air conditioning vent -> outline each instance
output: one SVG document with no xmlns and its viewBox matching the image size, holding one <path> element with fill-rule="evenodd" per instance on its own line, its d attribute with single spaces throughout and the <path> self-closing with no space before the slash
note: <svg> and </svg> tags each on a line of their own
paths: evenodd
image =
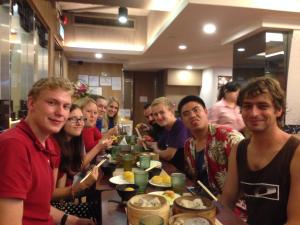
<svg viewBox="0 0 300 225">
<path fill-rule="evenodd" d="M 77 24 L 95 25 L 106 26 L 115 27 L 119 27 L 134 28 L 134 21 L 129 19 L 126 24 L 120 24 L 118 20 L 117 19 L 107 18 L 86 17 L 82 16 L 75 16 L 74 19 L 74 23 Z"/>
</svg>

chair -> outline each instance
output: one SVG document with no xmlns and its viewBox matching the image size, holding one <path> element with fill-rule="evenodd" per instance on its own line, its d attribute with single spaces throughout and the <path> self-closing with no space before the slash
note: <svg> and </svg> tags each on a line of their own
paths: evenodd
<svg viewBox="0 0 300 225">
<path fill-rule="evenodd" d="M 97 190 L 95 184 L 89 188 L 76 194 L 76 196 L 74 196 L 74 199 L 70 198 L 65 199 L 60 201 L 56 201 L 51 203 L 53 206 L 69 214 L 84 218 L 92 218 L 97 225 L 102 225 L 102 216 L 101 195 L 101 191 Z"/>
</svg>

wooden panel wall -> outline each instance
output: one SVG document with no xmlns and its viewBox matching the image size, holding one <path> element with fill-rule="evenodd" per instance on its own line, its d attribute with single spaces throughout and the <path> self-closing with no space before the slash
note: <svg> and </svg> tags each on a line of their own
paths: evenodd
<svg viewBox="0 0 300 225">
<path fill-rule="evenodd" d="M 145 119 L 143 113 L 143 108 L 145 104 L 145 102 L 140 102 L 140 97 L 142 96 L 147 97 L 149 103 L 153 102 L 152 101 L 156 96 L 155 97 L 156 79 L 157 73 L 155 72 L 134 72 L 134 87 L 133 100 L 134 104 L 133 109 L 133 118 L 135 123 L 144 121 L 145 123 Z"/>
<path fill-rule="evenodd" d="M 101 75 L 101 72 L 107 74 L 107 76 L 114 77 L 122 77 L 122 64 L 115 64 L 93 63 L 89 63 L 85 62 L 81 63 L 70 61 L 69 60 L 68 67 L 68 78 L 72 81 L 77 81 L 78 79 L 78 75 Z M 123 100 L 122 91 L 123 90 L 119 91 L 112 90 L 111 86 L 104 86 L 106 87 L 102 87 L 102 94 L 104 97 L 108 97 L 112 96 L 117 98 L 120 102 L 121 109 L 123 106 Z"/>
<path fill-rule="evenodd" d="M 41 21 L 48 30 L 49 34 L 48 39 L 49 44 L 48 45 L 48 56 L 49 60 L 48 65 L 48 72 L 49 76 L 53 76 L 54 74 L 54 69 L 55 47 L 55 43 L 57 43 L 61 46 L 63 45 L 58 33 L 58 15 L 57 11 L 55 7 L 55 3 L 51 1 L 43 0 L 28 0 L 29 5 L 30 4 L 34 11 L 38 16 Z"/>
</svg>

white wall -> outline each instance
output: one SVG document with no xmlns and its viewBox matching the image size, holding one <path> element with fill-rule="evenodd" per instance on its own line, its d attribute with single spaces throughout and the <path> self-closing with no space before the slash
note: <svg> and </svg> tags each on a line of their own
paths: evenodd
<svg viewBox="0 0 300 225">
<path fill-rule="evenodd" d="M 287 89 L 287 97 L 286 99 L 287 103 L 286 124 L 293 125 L 300 124 L 300 110 L 299 91 L 300 77 L 299 73 L 300 69 L 300 30 L 294 30 L 292 40 L 290 53 L 289 68 L 288 72 Z"/>
<path fill-rule="evenodd" d="M 211 69 L 207 69 L 203 70 L 202 75 L 202 87 L 200 92 L 200 96 L 204 101 L 208 109 L 210 107 L 216 102 L 218 93 L 217 80 L 218 82 L 218 76 L 232 76 L 232 68 L 209 68 Z"/>
<path fill-rule="evenodd" d="M 186 70 L 172 69 L 168 69 L 167 84 L 170 85 L 189 86 L 201 86 L 202 80 L 201 70 Z"/>
</svg>

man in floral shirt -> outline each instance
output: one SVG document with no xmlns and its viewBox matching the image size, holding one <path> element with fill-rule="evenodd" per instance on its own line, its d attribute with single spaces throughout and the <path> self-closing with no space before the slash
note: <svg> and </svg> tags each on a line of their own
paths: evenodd
<svg viewBox="0 0 300 225">
<path fill-rule="evenodd" d="M 229 154 L 233 146 L 237 144 L 244 137 L 239 132 L 228 127 L 208 123 L 207 110 L 205 104 L 201 98 L 197 96 L 190 95 L 183 98 L 178 105 L 178 110 L 185 126 L 190 130 L 192 137 L 185 142 L 184 153 L 186 164 L 186 170 L 189 176 L 202 182 L 212 191 L 216 193 L 221 193 L 223 189 L 228 166 L 228 160 Z"/>
</svg>

